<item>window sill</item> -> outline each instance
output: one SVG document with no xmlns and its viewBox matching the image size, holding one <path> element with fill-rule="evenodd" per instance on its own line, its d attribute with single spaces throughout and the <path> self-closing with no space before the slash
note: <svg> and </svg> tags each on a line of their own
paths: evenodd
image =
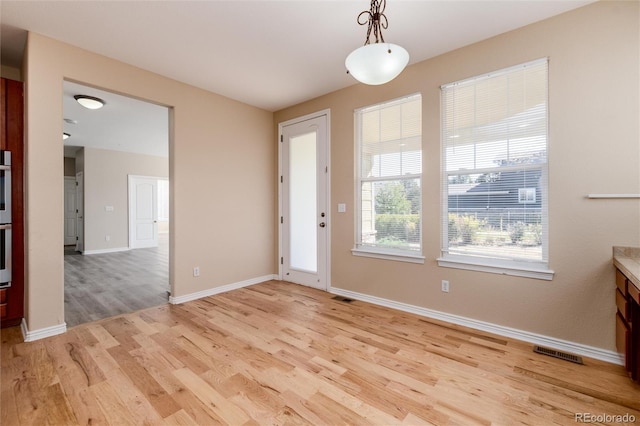
<svg viewBox="0 0 640 426">
<path fill-rule="evenodd" d="M 552 281 L 555 272 L 542 266 L 536 268 L 534 265 L 522 264 L 522 265 L 511 263 L 495 261 L 491 261 L 481 262 L 475 259 L 453 257 L 449 256 L 437 258 L 439 266 L 443 267 L 468 270 L 529 278 Z"/>
<path fill-rule="evenodd" d="M 355 248 L 351 250 L 351 251 L 354 256 L 367 257 L 388 260 L 420 264 L 424 264 L 425 258 L 424 256 L 417 254 L 401 253 L 389 251 L 379 251 L 367 250 L 360 248 Z"/>
</svg>

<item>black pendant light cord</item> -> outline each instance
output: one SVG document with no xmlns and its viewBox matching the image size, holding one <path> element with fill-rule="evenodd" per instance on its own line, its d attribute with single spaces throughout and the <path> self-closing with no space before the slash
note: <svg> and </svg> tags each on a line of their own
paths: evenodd
<svg viewBox="0 0 640 426">
<path fill-rule="evenodd" d="M 384 11 L 386 7 L 386 0 L 371 0 L 370 11 L 365 10 L 358 15 L 357 20 L 358 24 L 363 25 L 368 24 L 367 36 L 364 45 L 370 44 L 370 38 L 372 29 L 375 37 L 375 43 L 384 42 L 384 39 L 382 35 L 382 29 L 388 29 L 388 21 Z M 361 20 L 364 16 L 366 20 Z"/>
</svg>

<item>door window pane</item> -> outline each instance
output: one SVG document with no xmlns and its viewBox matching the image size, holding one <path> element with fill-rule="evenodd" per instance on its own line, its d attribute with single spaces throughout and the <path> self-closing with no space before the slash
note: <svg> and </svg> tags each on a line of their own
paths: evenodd
<svg viewBox="0 0 640 426">
<path fill-rule="evenodd" d="M 289 155 L 290 173 L 289 192 L 290 204 L 290 244 L 291 268 L 311 272 L 317 272 L 317 220 L 316 216 L 317 206 L 316 157 L 316 131 L 290 138 L 290 150 Z"/>
</svg>

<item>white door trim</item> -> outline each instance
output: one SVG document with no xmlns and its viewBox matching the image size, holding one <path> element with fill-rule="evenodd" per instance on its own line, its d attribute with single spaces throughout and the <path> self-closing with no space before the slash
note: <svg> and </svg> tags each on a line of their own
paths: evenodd
<svg viewBox="0 0 640 426">
<path fill-rule="evenodd" d="M 278 124 L 278 174 L 277 178 L 278 186 L 278 259 L 278 279 L 283 280 L 283 264 L 281 260 L 283 257 L 283 227 L 280 218 L 283 217 L 283 190 L 281 182 L 281 178 L 283 175 L 283 156 L 281 138 L 285 126 L 325 116 L 327 129 L 326 134 L 326 160 L 327 170 L 325 174 L 326 179 L 325 204 L 327 207 L 327 213 L 326 222 L 328 230 L 326 234 L 326 252 L 325 291 L 331 290 L 331 246 L 332 218 L 333 212 L 331 204 L 331 120 L 330 109 L 325 109 L 320 111 L 285 121 Z"/>
</svg>

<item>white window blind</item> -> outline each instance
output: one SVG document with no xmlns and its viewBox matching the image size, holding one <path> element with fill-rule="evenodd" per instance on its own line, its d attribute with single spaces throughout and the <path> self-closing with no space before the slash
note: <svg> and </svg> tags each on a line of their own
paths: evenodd
<svg viewBox="0 0 640 426">
<path fill-rule="evenodd" d="M 421 96 L 418 94 L 397 100 L 360 109 L 355 112 L 357 150 L 358 154 L 358 182 L 357 203 L 358 207 L 356 249 L 360 249 L 390 253 L 421 253 L 421 191 L 422 181 Z"/>
<path fill-rule="evenodd" d="M 442 254 L 444 259 L 465 259 L 480 264 L 500 264 L 510 267 L 535 264 L 547 268 L 547 221 L 548 67 L 546 58 L 484 75 L 441 86 L 443 194 Z"/>
</svg>

